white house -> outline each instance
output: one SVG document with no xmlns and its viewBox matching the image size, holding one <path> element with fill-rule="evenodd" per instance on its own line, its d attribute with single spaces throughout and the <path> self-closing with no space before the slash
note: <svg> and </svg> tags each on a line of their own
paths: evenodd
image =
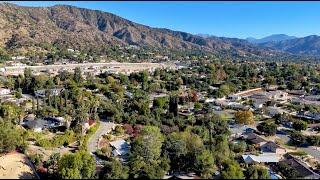
<svg viewBox="0 0 320 180">
<path fill-rule="evenodd" d="M 254 109 L 261 109 L 263 107 L 264 103 L 265 102 L 259 101 L 255 101 L 253 104 Z"/>
<path fill-rule="evenodd" d="M 125 140 L 121 139 L 119 140 L 118 140 L 110 142 L 110 144 L 113 148 L 113 151 L 112 152 L 114 156 L 119 156 L 126 155 L 129 151 L 129 145 Z"/>
<path fill-rule="evenodd" d="M 7 95 L 11 93 L 11 90 L 9 89 L 4 88 L 0 88 L 0 95 Z"/>
<path fill-rule="evenodd" d="M 262 154 L 257 156 L 258 155 L 242 155 L 242 157 L 245 162 L 245 163 L 250 164 L 255 162 L 258 163 L 275 163 L 279 162 L 280 158 L 279 156 L 278 156 L 274 153 L 266 153 Z"/>
</svg>

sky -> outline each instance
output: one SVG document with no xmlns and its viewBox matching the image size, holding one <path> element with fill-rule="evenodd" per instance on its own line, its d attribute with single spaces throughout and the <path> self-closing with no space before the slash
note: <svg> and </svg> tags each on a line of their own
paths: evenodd
<svg viewBox="0 0 320 180">
<path fill-rule="evenodd" d="M 320 35 L 320 2 L 290 2 L 286 1 L 280 2 L 228 2 L 188 1 L 184 2 L 180 1 L 173 2 L 165 1 L 148 1 L 114 1 L 110 2 L 104 1 L 41 1 L 19 1 L 12 1 L 12 3 L 25 6 L 50 6 L 58 4 L 66 4 L 90 9 L 99 10 L 112 13 L 137 23 L 147 25 L 153 27 L 166 28 L 174 30 L 188 32 L 194 34 L 208 34 L 218 36 L 241 38 L 245 38 L 249 37 L 260 38 L 274 34 L 285 34 L 300 37 L 311 35 Z"/>
</svg>

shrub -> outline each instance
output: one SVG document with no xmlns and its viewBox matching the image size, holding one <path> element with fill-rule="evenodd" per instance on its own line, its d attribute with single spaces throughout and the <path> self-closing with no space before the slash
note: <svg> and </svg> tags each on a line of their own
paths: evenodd
<svg viewBox="0 0 320 180">
<path fill-rule="evenodd" d="M 272 136 L 276 134 L 277 129 L 277 125 L 273 124 L 275 123 L 269 123 L 264 122 L 260 123 L 257 127 L 257 130 L 263 133 L 267 136 Z"/>
<path fill-rule="evenodd" d="M 43 157 L 43 155 L 41 154 L 31 154 L 33 155 L 29 155 L 29 157 L 32 163 L 36 165 L 37 166 L 39 166 L 41 164 Z"/>
<path fill-rule="evenodd" d="M 306 137 L 302 134 L 299 132 L 292 132 L 290 135 L 290 142 L 294 145 L 298 145 L 298 146 L 302 145 L 306 143 Z"/>
<path fill-rule="evenodd" d="M 293 129 L 298 130 L 296 131 L 306 130 L 308 125 L 305 121 L 299 120 L 295 121 L 294 121 L 292 125 Z"/>
<path fill-rule="evenodd" d="M 124 130 L 123 127 L 118 125 L 118 126 L 115 127 L 114 132 L 117 136 L 122 135 L 124 134 Z"/>
</svg>

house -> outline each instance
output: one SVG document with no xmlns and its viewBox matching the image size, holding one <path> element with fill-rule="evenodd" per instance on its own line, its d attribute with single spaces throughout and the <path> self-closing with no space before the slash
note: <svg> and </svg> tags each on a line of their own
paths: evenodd
<svg viewBox="0 0 320 180">
<path fill-rule="evenodd" d="M 11 90 L 9 89 L 4 88 L 0 88 L 0 95 L 7 95 L 11 93 Z"/>
<path fill-rule="evenodd" d="M 260 147 L 266 143 L 268 142 L 265 140 L 265 139 L 254 133 L 248 133 L 245 138 L 246 138 L 246 139 L 249 143 L 258 145 Z"/>
<path fill-rule="evenodd" d="M 178 173 L 171 175 L 166 175 L 162 178 L 165 179 L 202 179 L 194 173 L 181 173 L 177 174 Z"/>
<path fill-rule="evenodd" d="M 212 103 L 216 100 L 213 98 L 207 98 L 205 101 L 205 103 Z"/>
<path fill-rule="evenodd" d="M 273 153 L 264 153 L 266 154 L 256 155 L 242 155 L 242 157 L 245 163 L 249 164 L 254 163 L 275 163 L 279 162 L 280 158 L 280 157 Z"/>
<path fill-rule="evenodd" d="M 311 95 L 310 96 L 306 96 L 303 98 L 309 101 L 320 101 L 320 95 Z"/>
<path fill-rule="evenodd" d="M 47 90 L 50 94 L 51 95 L 56 95 L 56 96 L 60 94 L 60 93 L 64 90 L 60 88 L 58 89 L 54 88 L 56 89 L 52 89 L 44 90 L 46 89 L 36 90 L 35 92 L 35 96 L 39 97 L 43 97 L 42 98 L 46 96 L 46 92 Z"/>
<path fill-rule="evenodd" d="M 226 98 L 231 100 L 233 101 L 236 101 L 241 100 L 241 96 L 235 95 L 230 95 Z"/>
<path fill-rule="evenodd" d="M 306 91 L 304 90 L 287 90 L 288 95 L 289 94 L 296 95 L 300 96 L 305 95 Z"/>
<path fill-rule="evenodd" d="M 240 103 L 234 102 L 229 102 L 228 105 L 228 107 L 234 110 L 246 110 L 250 108 L 248 107 L 247 107 Z"/>
<path fill-rule="evenodd" d="M 245 125 L 236 124 L 228 126 L 230 127 L 231 135 L 230 137 L 233 138 L 233 137 L 236 138 L 240 137 L 244 134 L 247 133 L 251 133 L 255 131 L 257 129 L 254 127 L 249 125 Z"/>
<path fill-rule="evenodd" d="M 297 177 L 303 179 L 319 179 L 320 177 L 320 175 L 316 173 L 312 170 L 305 164 L 296 158 L 290 155 L 284 160 L 280 162 L 283 163 L 284 163 L 293 168 L 297 173 Z"/>
<path fill-rule="evenodd" d="M 287 111 L 285 111 L 278 107 L 268 106 L 266 109 L 267 112 L 269 116 L 273 117 L 274 116 L 277 114 L 282 114 L 286 112 Z"/>
<path fill-rule="evenodd" d="M 253 104 L 253 108 L 256 109 L 261 109 L 263 107 L 264 103 L 263 101 L 255 101 Z"/>
<path fill-rule="evenodd" d="M 261 146 L 260 147 L 261 151 L 265 153 L 274 153 L 278 155 L 282 155 L 286 153 L 286 149 L 281 147 L 275 143 L 271 141 L 270 141 L 266 143 Z"/>
<path fill-rule="evenodd" d="M 118 140 L 110 142 L 110 144 L 113 149 L 112 154 L 113 152 L 113 156 L 121 156 L 125 155 L 129 152 L 129 148 L 130 148 L 128 143 L 125 140 L 121 139 L 119 140 Z"/>
<path fill-rule="evenodd" d="M 35 119 L 35 116 L 32 114 L 30 114 L 24 118 L 22 125 L 26 128 L 31 129 L 36 132 L 40 132 L 45 129 L 51 129 L 63 126 L 65 126 L 65 123 L 63 118 L 61 117 L 57 118 L 51 117 L 46 117 L 42 119 Z"/>
<path fill-rule="evenodd" d="M 37 120 L 28 121 L 24 122 L 23 126 L 34 131 L 35 132 L 41 132 L 46 128 L 47 122 L 45 120 L 41 119 L 37 119 Z"/>
<path fill-rule="evenodd" d="M 284 101 L 288 99 L 288 93 L 283 91 L 275 90 L 277 91 L 270 91 L 269 93 L 269 97 L 274 100 L 279 101 Z"/>
<path fill-rule="evenodd" d="M 311 120 L 319 121 L 320 119 L 320 113 L 307 111 L 302 111 L 298 112 L 295 116 L 301 118 L 303 118 Z"/>
</svg>

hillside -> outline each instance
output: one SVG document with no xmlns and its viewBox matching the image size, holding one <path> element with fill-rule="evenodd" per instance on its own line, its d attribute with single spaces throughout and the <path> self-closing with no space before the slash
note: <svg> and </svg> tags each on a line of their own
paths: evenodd
<svg viewBox="0 0 320 180">
<path fill-rule="evenodd" d="M 273 56 L 281 54 L 279 51 L 264 47 L 259 47 L 244 40 L 230 38 L 210 37 L 206 38 L 188 33 L 159 28 L 155 28 L 135 23 L 110 13 L 100 11 L 74 7 L 75 6 L 58 5 L 50 7 L 24 7 L 6 3 L 0 3 L 0 46 L 10 50 L 15 50 L 28 49 L 37 47 L 44 43 L 49 43 L 50 45 L 68 47 L 77 49 L 86 48 L 93 48 L 98 46 L 115 45 L 130 45 L 145 46 L 157 48 L 164 48 L 178 50 L 199 50 L 211 52 L 217 54 L 228 54 L 233 56 L 246 57 L 264 57 Z"/>
</svg>

